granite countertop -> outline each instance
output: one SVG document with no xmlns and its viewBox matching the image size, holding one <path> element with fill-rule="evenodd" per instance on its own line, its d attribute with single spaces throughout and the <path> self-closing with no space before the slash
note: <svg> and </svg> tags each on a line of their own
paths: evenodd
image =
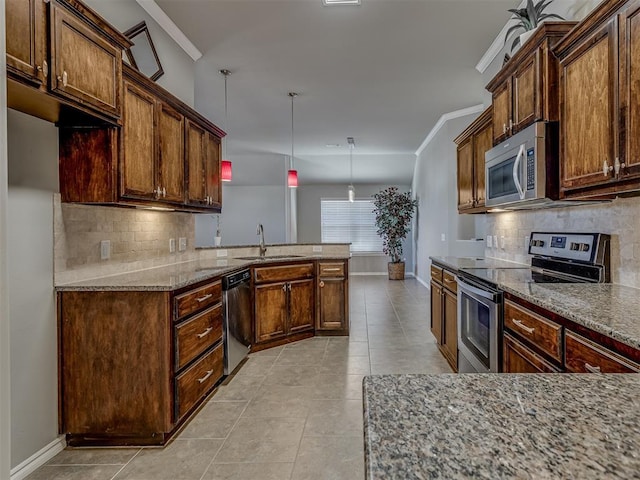
<svg viewBox="0 0 640 480">
<path fill-rule="evenodd" d="M 406 479 L 623 479 L 640 478 L 640 375 L 544 374 L 463 374 L 459 375 L 396 375 L 370 376 L 363 378 L 366 480 L 399 478 Z"/>
<path fill-rule="evenodd" d="M 262 260 L 252 260 L 228 258 L 223 259 L 197 260 L 120 274 L 101 277 L 93 279 L 59 285 L 54 286 L 57 291 L 103 291 L 107 290 L 120 291 L 126 290 L 145 291 L 172 291 L 215 277 L 255 265 L 266 265 L 281 262 L 307 261 L 322 259 L 332 260 L 330 259 L 344 260 L 350 257 L 331 254 L 319 254 L 307 256 L 296 255 L 286 256 L 279 256 Z"/>
<path fill-rule="evenodd" d="M 468 268 L 529 268 L 529 265 L 492 258 L 466 257 L 440 256 L 430 256 L 429 258 L 435 263 L 448 268 L 456 272 L 461 269 Z"/>
</svg>

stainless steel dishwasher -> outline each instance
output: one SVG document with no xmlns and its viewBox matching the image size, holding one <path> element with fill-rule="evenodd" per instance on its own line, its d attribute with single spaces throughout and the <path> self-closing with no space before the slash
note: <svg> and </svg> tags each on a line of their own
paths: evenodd
<svg viewBox="0 0 640 480">
<path fill-rule="evenodd" d="M 229 375 L 248 354 L 251 348 L 252 330 L 252 323 L 250 277 L 250 271 L 248 269 L 222 277 L 224 320 L 224 330 L 223 334 L 224 350 L 224 374 Z"/>
</svg>

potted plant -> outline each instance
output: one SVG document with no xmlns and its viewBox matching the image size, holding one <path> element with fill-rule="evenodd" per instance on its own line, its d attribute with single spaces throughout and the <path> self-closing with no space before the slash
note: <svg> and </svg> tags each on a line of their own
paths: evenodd
<svg viewBox="0 0 640 480">
<path fill-rule="evenodd" d="M 410 193 L 400 193 L 397 187 L 389 187 L 373 195 L 375 207 L 373 211 L 377 228 L 377 233 L 383 238 L 383 252 L 392 258 L 388 265 L 389 280 L 400 280 L 404 279 L 405 264 L 402 258 L 403 251 L 402 242 L 408 234 L 412 217 L 418 202 L 411 199 Z"/>
<path fill-rule="evenodd" d="M 563 20 L 565 19 L 556 14 L 544 13 L 544 9 L 554 0 L 540 0 L 534 4 L 533 0 L 527 0 L 526 7 L 519 9 L 508 9 L 513 15 L 512 19 L 517 20 L 517 24 L 510 27 L 507 31 L 505 37 L 505 42 L 514 31 L 521 30 L 525 32 L 516 37 L 510 49 L 513 51 L 515 47 L 522 43 L 524 43 L 542 21 L 553 18 Z"/>
</svg>

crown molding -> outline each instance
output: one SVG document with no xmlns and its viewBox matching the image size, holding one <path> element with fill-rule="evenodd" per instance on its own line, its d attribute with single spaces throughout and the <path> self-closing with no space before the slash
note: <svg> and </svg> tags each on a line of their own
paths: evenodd
<svg viewBox="0 0 640 480">
<path fill-rule="evenodd" d="M 479 104 L 473 106 L 443 114 L 422 143 L 415 153 L 416 156 L 419 156 L 447 121 L 464 116 L 482 112 L 485 108 L 483 104 Z"/>
<path fill-rule="evenodd" d="M 136 0 L 139 5 L 149 14 L 170 37 L 195 61 L 202 57 L 202 53 L 198 49 L 188 38 L 182 31 L 159 6 L 154 0 Z"/>
</svg>

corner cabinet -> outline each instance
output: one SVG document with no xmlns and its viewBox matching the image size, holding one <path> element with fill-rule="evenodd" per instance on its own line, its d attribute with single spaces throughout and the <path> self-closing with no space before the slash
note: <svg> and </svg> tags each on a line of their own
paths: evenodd
<svg viewBox="0 0 640 480">
<path fill-rule="evenodd" d="M 325 335 L 349 335 L 349 324 L 348 261 L 318 261 L 317 268 L 317 283 L 316 322 L 316 334 Z"/>
<path fill-rule="evenodd" d="M 609 196 L 620 194 L 637 193 L 640 189 L 640 117 L 637 107 L 640 97 L 640 75 L 635 67 L 640 61 L 640 2 L 633 0 L 625 2 L 616 1 L 604 2 L 595 9 L 590 16 L 554 48 L 560 63 L 560 137 L 561 141 L 560 182 L 561 197 L 575 199 Z"/>
<path fill-rule="evenodd" d="M 531 37 L 502 68 L 486 87 L 492 95 L 493 114 L 492 123 L 492 140 L 494 145 L 502 141 L 536 121 L 558 121 L 557 70 L 557 61 L 550 49 L 575 26 L 577 22 L 543 22 Z"/>
<path fill-rule="evenodd" d="M 7 0 L 6 4 L 7 46 L 8 103 L 10 107 L 50 121 L 90 124 L 110 123 L 118 125 L 121 114 L 122 78 L 122 51 L 131 45 L 130 41 L 87 6 L 77 0 Z"/>
<path fill-rule="evenodd" d="M 133 206 L 157 206 L 181 211 L 204 212 L 220 212 L 222 203 L 220 181 L 220 159 L 221 139 L 224 133 L 189 107 L 133 69 L 125 66 L 123 124 L 121 128 L 60 128 L 60 189 L 63 202 L 92 203 Z"/>
<path fill-rule="evenodd" d="M 457 282 L 453 273 L 439 266 L 431 264 L 431 331 L 441 352 L 454 371 L 457 371 L 458 360 L 457 333 Z"/>
<path fill-rule="evenodd" d="M 458 197 L 458 213 L 482 213 L 486 211 L 485 204 L 485 154 L 492 146 L 493 135 L 492 116 L 492 107 L 489 107 L 466 129 L 455 139 L 457 146 L 457 175 Z"/>
<path fill-rule="evenodd" d="M 197 409 L 223 376 L 221 280 L 210 280 L 175 292 L 161 291 L 63 291 L 58 293 L 59 369 L 59 432 L 66 435 L 69 446 L 112 445 L 163 445 Z"/>
<path fill-rule="evenodd" d="M 257 345 L 278 341 L 282 343 L 301 339 L 313 335 L 315 306 L 314 277 L 314 263 L 309 263 L 261 267 L 255 267 L 253 272 L 254 292 L 255 339 Z"/>
</svg>

